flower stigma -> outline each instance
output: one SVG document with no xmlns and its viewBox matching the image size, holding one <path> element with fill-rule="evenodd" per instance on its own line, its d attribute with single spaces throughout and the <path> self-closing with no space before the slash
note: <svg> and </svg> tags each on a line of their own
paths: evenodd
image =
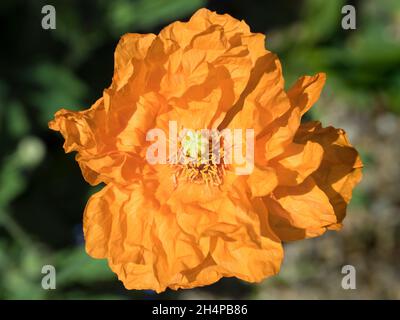
<svg viewBox="0 0 400 320">
<path fill-rule="evenodd" d="M 223 160 L 223 148 L 222 143 L 223 139 L 219 136 L 207 137 L 200 131 L 188 130 L 187 132 L 178 144 L 178 164 L 176 165 L 177 169 L 174 175 L 174 182 L 176 186 L 179 180 L 183 179 L 184 180 L 198 184 L 214 185 L 215 186 L 222 184 L 225 173 L 226 165 Z"/>
</svg>

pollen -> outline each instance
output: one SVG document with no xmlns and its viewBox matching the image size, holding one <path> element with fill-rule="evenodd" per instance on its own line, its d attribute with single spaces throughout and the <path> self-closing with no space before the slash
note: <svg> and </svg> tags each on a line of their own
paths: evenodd
<svg viewBox="0 0 400 320">
<path fill-rule="evenodd" d="M 179 149 L 178 154 L 179 162 L 176 166 L 176 170 L 174 176 L 174 181 L 177 186 L 179 180 L 185 180 L 193 183 L 211 185 L 217 186 L 222 184 L 225 173 L 226 166 L 223 156 L 224 152 L 220 137 L 216 139 L 207 138 L 198 132 L 189 131 L 179 144 Z"/>
</svg>

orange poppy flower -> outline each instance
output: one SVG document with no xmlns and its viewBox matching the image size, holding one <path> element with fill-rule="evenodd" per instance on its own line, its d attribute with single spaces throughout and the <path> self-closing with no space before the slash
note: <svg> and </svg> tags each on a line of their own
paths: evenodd
<svg viewBox="0 0 400 320">
<path fill-rule="evenodd" d="M 157 34 L 127 34 L 122 37 L 115 51 L 115 68 L 112 83 L 90 109 L 79 112 L 60 110 L 49 124 L 49 128 L 61 132 L 65 139 L 64 148 L 66 152 L 77 151 L 76 157 L 86 181 L 92 185 L 104 183 L 105 187 L 89 199 L 84 214 L 84 231 L 87 253 L 95 258 L 107 258 L 111 268 L 128 289 L 151 289 L 161 292 L 168 287 L 174 289 L 208 285 L 224 277 L 236 277 L 253 283 L 278 273 L 283 256 L 282 242 L 318 236 L 328 229 L 336 230 L 340 228 L 354 186 L 360 181 L 362 164 L 357 152 L 350 144 L 343 130 L 330 127 L 324 128 L 317 122 L 301 124 L 301 117 L 318 99 L 325 81 L 325 74 L 301 77 L 289 91 L 285 92 L 281 66 L 278 57 L 264 48 L 264 35 L 251 33 L 247 23 L 202 8 L 187 22 L 174 22 Z M 148 134 L 154 127 L 169 133 L 171 120 L 177 124 L 177 128 L 204 129 L 252 130 L 254 138 L 253 169 L 246 174 L 237 174 L 238 164 L 211 160 L 202 165 L 190 163 L 150 163 L 146 155 L 153 142 L 148 140 Z M 189 143 L 179 141 L 177 147 L 184 154 L 198 143 L 192 133 Z M 219 144 L 220 151 L 228 152 L 227 144 Z"/>
</svg>

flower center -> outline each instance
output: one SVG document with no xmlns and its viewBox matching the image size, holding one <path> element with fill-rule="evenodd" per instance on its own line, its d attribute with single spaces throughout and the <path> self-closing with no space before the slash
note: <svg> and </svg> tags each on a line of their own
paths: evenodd
<svg viewBox="0 0 400 320">
<path fill-rule="evenodd" d="M 214 185 L 218 186 L 222 183 L 226 165 L 224 164 L 223 157 L 223 147 L 213 139 L 207 138 L 201 134 L 201 132 L 189 131 L 179 143 L 178 154 L 179 163 L 176 166 L 177 168 L 174 179 L 176 185 L 180 179 L 200 184 Z"/>
</svg>

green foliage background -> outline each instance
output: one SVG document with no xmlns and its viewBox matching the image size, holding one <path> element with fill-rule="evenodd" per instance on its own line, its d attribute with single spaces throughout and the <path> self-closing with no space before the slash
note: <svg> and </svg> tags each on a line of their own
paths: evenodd
<svg viewBox="0 0 400 320">
<path fill-rule="evenodd" d="M 343 0 L 259 1 L 152 0 L 26 1 L 1 0 L 0 7 L 2 40 L 0 66 L 0 299 L 142 298 L 320 298 L 400 298 L 400 197 L 398 193 L 400 180 L 399 158 L 400 146 L 398 142 L 400 105 L 400 2 L 396 0 L 368 0 L 347 2 Z M 63 154 L 61 137 L 47 128 L 47 123 L 61 107 L 78 110 L 89 107 L 110 83 L 113 69 L 113 53 L 120 36 L 127 32 L 157 32 L 165 25 L 175 20 L 185 20 L 201 6 L 243 19 L 256 31 L 267 34 L 267 48 L 279 54 L 288 86 L 299 76 L 324 71 L 328 76 L 327 86 L 321 99 L 307 117 L 322 119 L 323 124 L 344 128 L 361 153 L 366 166 L 363 181 L 356 191 L 342 233 L 329 233 L 320 238 L 287 245 L 285 261 L 279 276 L 254 285 L 227 278 L 209 287 L 183 291 L 171 291 L 158 295 L 150 291 L 126 291 L 104 261 L 91 259 L 84 251 L 81 220 L 84 206 L 90 194 L 96 191 L 84 182 L 73 156 Z M 352 264 L 357 268 L 358 290 L 346 291 L 341 288 L 341 265 Z M 357 30 L 342 30 L 341 25 L 341 7 L 347 3 L 355 5 L 357 12 Z M 43 290 L 41 286 L 41 267 L 47 264 L 55 265 L 57 272 L 57 290 Z M 46 4 L 54 5 L 57 12 L 57 30 L 41 29 L 41 7 Z"/>
</svg>

